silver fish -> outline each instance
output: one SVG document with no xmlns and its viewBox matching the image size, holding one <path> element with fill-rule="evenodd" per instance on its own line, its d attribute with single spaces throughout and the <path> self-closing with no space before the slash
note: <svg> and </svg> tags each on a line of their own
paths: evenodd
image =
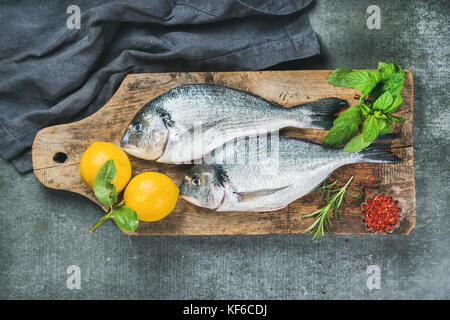
<svg viewBox="0 0 450 320">
<path fill-rule="evenodd" d="M 269 148 L 261 147 L 265 143 L 257 142 L 257 138 L 239 139 L 235 144 L 229 144 L 213 151 L 214 156 L 207 159 L 208 164 L 199 164 L 192 167 L 187 173 L 180 187 L 182 198 L 195 205 L 219 211 L 253 211 L 258 212 L 279 210 L 295 200 L 309 193 L 335 170 L 344 165 L 363 162 L 384 163 L 397 162 L 401 160 L 385 149 L 386 145 L 382 144 L 375 145 L 356 153 L 347 153 L 340 149 L 329 149 L 317 144 L 290 137 L 281 136 L 278 141 L 277 152 Z M 226 159 L 235 159 L 243 154 L 248 154 L 245 161 L 222 161 Z M 266 156 L 269 152 L 276 153 L 276 156 Z M 250 158 L 257 160 L 251 162 Z"/>
<path fill-rule="evenodd" d="M 201 158 L 216 148 L 237 137 L 256 135 L 262 132 L 273 132 L 288 126 L 303 128 L 329 129 L 332 124 L 333 116 L 339 108 L 347 105 L 346 101 L 335 98 L 327 98 L 314 102 L 289 108 L 284 108 L 277 104 L 250 93 L 219 85 L 203 84 L 191 84 L 177 87 L 159 96 L 148 103 L 138 112 L 128 126 L 121 140 L 121 147 L 130 154 L 140 158 L 166 163 L 182 163 Z"/>
</svg>

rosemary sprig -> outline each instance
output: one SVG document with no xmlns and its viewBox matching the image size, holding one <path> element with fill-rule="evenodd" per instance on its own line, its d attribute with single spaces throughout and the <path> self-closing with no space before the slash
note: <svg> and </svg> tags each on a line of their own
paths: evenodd
<svg viewBox="0 0 450 320">
<path fill-rule="evenodd" d="M 323 185 L 313 191 L 322 190 L 321 200 L 325 197 L 327 203 L 326 206 L 310 214 L 304 215 L 303 218 L 312 217 L 316 217 L 316 219 L 311 226 L 306 229 L 305 233 L 309 234 L 314 233 L 313 240 L 317 237 L 321 240 L 326 228 L 326 231 L 330 234 L 329 226 L 332 225 L 331 220 L 333 216 L 338 222 L 344 222 L 338 217 L 341 212 L 340 207 L 344 198 L 349 206 L 351 206 L 346 196 L 355 197 L 359 196 L 361 192 L 357 194 L 353 195 L 348 192 L 347 188 L 353 179 L 353 175 L 342 188 L 332 189 L 332 188 L 339 180 L 335 180 L 332 184 L 327 185 L 325 180 Z"/>
</svg>

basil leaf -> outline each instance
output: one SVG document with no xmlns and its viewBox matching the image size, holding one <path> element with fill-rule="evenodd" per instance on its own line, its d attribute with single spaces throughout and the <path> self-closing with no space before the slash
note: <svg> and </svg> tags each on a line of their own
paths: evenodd
<svg viewBox="0 0 450 320">
<path fill-rule="evenodd" d="M 392 125 L 393 123 L 391 119 L 378 119 L 380 130 L 379 134 L 381 135 L 390 133 L 392 130 Z"/>
<path fill-rule="evenodd" d="M 395 73 L 388 79 L 387 79 L 382 88 L 383 91 L 388 91 L 390 92 L 392 96 L 396 96 L 400 94 L 403 88 L 405 78 L 404 74 L 400 73 Z"/>
<path fill-rule="evenodd" d="M 359 70 L 348 73 L 344 76 L 346 80 L 350 87 L 354 88 L 362 92 L 362 96 L 361 99 L 373 90 L 377 84 L 380 80 L 380 76 L 378 72 L 371 70 Z"/>
<path fill-rule="evenodd" d="M 107 206 L 111 206 L 116 203 L 117 199 L 116 187 L 111 183 L 114 178 L 116 174 L 116 168 L 113 160 L 109 160 L 104 163 L 97 173 L 93 185 L 93 189 L 94 193 L 97 198 L 103 205 Z"/>
<path fill-rule="evenodd" d="M 336 118 L 333 123 L 333 126 L 330 131 L 324 139 L 323 142 L 327 146 L 336 148 L 342 145 L 347 142 L 352 136 L 356 134 L 358 130 L 361 123 L 364 119 L 361 112 L 361 108 L 358 106 L 352 106 Z"/>
<path fill-rule="evenodd" d="M 367 115 L 371 114 L 372 110 L 363 102 L 361 102 L 360 106 L 362 113 L 365 116 L 369 116 Z"/>
<path fill-rule="evenodd" d="M 358 132 L 359 126 L 358 122 L 351 122 L 344 124 L 340 124 L 333 127 L 324 139 L 323 143 L 329 147 L 337 148 L 349 141 L 352 136 Z"/>
<path fill-rule="evenodd" d="M 381 81 L 370 94 L 373 101 L 375 100 L 380 96 L 386 91 L 389 91 L 393 97 L 398 96 L 402 91 L 405 79 L 405 73 L 401 66 L 395 63 L 388 64 L 380 63 L 377 70 L 380 70 Z"/>
<path fill-rule="evenodd" d="M 379 130 L 378 120 L 373 116 L 369 116 L 364 123 L 363 128 L 363 132 L 362 134 L 365 142 L 369 142 L 369 143 L 376 139 L 379 134 L 380 128 Z"/>
<path fill-rule="evenodd" d="M 378 118 L 377 120 L 379 129 L 379 133 L 380 132 L 385 128 L 386 124 L 386 119 L 382 119 Z"/>
<path fill-rule="evenodd" d="M 403 69 L 399 64 L 395 63 L 393 63 L 395 67 L 396 70 L 394 71 L 397 73 L 402 74 L 405 79 L 406 75 Z"/>
<path fill-rule="evenodd" d="M 371 142 L 366 142 L 364 139 L 363 134 L 360 134 L 348 142 L 344 148 L 344 151 L 347 152 L 355 152 L 365 148 L 370 145 Z"/>
<path fill-rule="evenodd" d="M 328 78 L 328 82 L 333 85 L 339 87 L 343 87 L 347 88 L 351 87 L 349 83 L 345 80 L 345 75 L 352 72 L 352 70 L 348 68 L 344 67 L 342 67 L 333 71 L 333 72 Z"/>
<path fill-rule="evenodd" d="M 380 71 L 381 81 L 385 81 L 393 75 L 396 71 L 396 67 L 394 63 L 387 64 L 379 61 L 378 68 L 379 73 Z"/>
<path fill-rule="evenodd" d="M 373 114 L 375 118 L 380 119 L 385 119 L 387 118 L 386 114 L 385 114 L 381 111 L 378 110 L 373 113 Z"/>
<path fill-rule="evenodd" d="M 378 64 L 377 69 L 379 71 L 381 71 L 381 69 L 386 67 L 387 65 L 388 67 L 388 64 L 380 61 Z"/>
<path fill-rule="evenodd" d="M 388 91 L 386 91 L 374 102 L 372 107 L 374 111 L 375 110 L 379 110 L 384 111 L 388 109 L 392 104 L 393 102 L 393 98 L 390 92 Z"/>
<path fill-rule="evenodd" d="M 403 122 L 407 120 L 407 119 L 402 118 L 394 116 L 391 114 L 387 114 L 388 118 L 395 122 Z"/>
<path fill-rule="evenodd" d="M 339 115 L 334 121 L 333 124 L 337 124 L 344 123 L 350 121 L 357 121 L 361 122 L 362 116 L 361 112 L 361 108 L 357 105 L 354 105 L 349 108 L 344 112 Z"/>
<path fill-rule="evenodd" d="M 394 100 L 391 106 L 385 110 L 383 110 L 387 113 L 395 112 L 403 102 L 402 99 L 401 95 L 398 95 Z"/>
<path fill-rule="evenodd" d="M 133 232 L 137 229 L 139 222 L 138 217 L 136 212 L 130 208 L 124 205 L 114 208 L 113 214 L 113 218 L 119 228 L 124 231 L 129 232 Z"/>
</svg>

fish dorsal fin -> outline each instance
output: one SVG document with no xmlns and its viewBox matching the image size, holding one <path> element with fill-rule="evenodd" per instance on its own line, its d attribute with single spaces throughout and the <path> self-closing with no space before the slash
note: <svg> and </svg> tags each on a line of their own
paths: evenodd
<svg viewBox="0 0 450 320">
<path fill-rule="evenodd" d="M 289 185 L 280 188 L 268 189 L 264 189 L 247 192 L 234 192 L 238 198 L 239 202 L 244 202 L 252 200 L 259 197 L 263 197 L 271 195 L 285 189 L 289 187 Z"/>
</svg>

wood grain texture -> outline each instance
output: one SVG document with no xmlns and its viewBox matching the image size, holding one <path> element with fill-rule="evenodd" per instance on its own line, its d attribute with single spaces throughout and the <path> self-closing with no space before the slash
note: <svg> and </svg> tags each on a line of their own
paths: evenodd
<svg viewBox="0 0 450 320">
<path fill-rule="evenodd" d="M 351 105 L 359 103 L 355 97 L 356 89 L 338 88 L 328 84 L 327 79 L 331 71 L 326 70 L 312 71 L 277 71 L 243 72 L 130 74 L 125 78 L 120 87 L 108 103 L 94 115 L 74 123 L 49 127 L 38 132 L 32 147 L 33 166 L 35 175 L 40 182 L 50 188 L 67 190 L 81 194 L 97 203 L 93 193 L 83 182 L 79 173 L 79 161 L 84 150 L 95 141 L 109 141 L 118 145 L 126 127 L 137 111 L 146 103 L 161 94 L 179 85 L 193 83 L 215 83 L 247 91 L 287 107 L 327 97 L 337 97 L 347 100 Z M 356 191 L 362 185 L 366 185 L 364 197 L 358 198 L 353 204 L 353 209 L 347 209 L 342 216 L 344 223 L 332 223 L 332 233 L 347 234 L 370 233 L 364 226 L 359 207 L 364 198 L 371 193 L 384 193 L 393 197 L 401 209 L 402 219 L 399 227 L 394 233 L 409 234 L 415 226 L 415 191 L 412 132 L 413 116 L 413 73 L 406 69 L 406 82 L 402 93 L 403 103 L 397 114 L 409 121 L 394 124 L 394 132 L 401 136 L 391 142 L 394 153 L 403 159 L 402 163 L 392 164 L 358 164 L 345 166 L 335 171 L 330 177 L 344 183 L 351 175 L 355 177 L 352 189 Z M 302 233 L 312 222 L 313 218 L 303 219 L 303 215 L 311 212 L 324 205 L 321 201 L 319 193 L 311 193 L 279 211 L 262 213 L 242 212 L 218 212 L 194 206 L 180 198 L 175 210 L 163 220 L 151 223 L 141 221 L 134 235 L 193 235 Z M 190 165 L 172 165 L 143 160 L 130 156 L 134 175 L 147 171 L 157 171 L 166 174 L 179 184 L 184 176 L 185 171 Z M 328 131 L 319 130 L 286 128 L 281 134 L 321 141 Z M 59 152 L 66 154 L 68 159 L 63 163 L 56 162 L 53 157 Z"/>
</svg>

